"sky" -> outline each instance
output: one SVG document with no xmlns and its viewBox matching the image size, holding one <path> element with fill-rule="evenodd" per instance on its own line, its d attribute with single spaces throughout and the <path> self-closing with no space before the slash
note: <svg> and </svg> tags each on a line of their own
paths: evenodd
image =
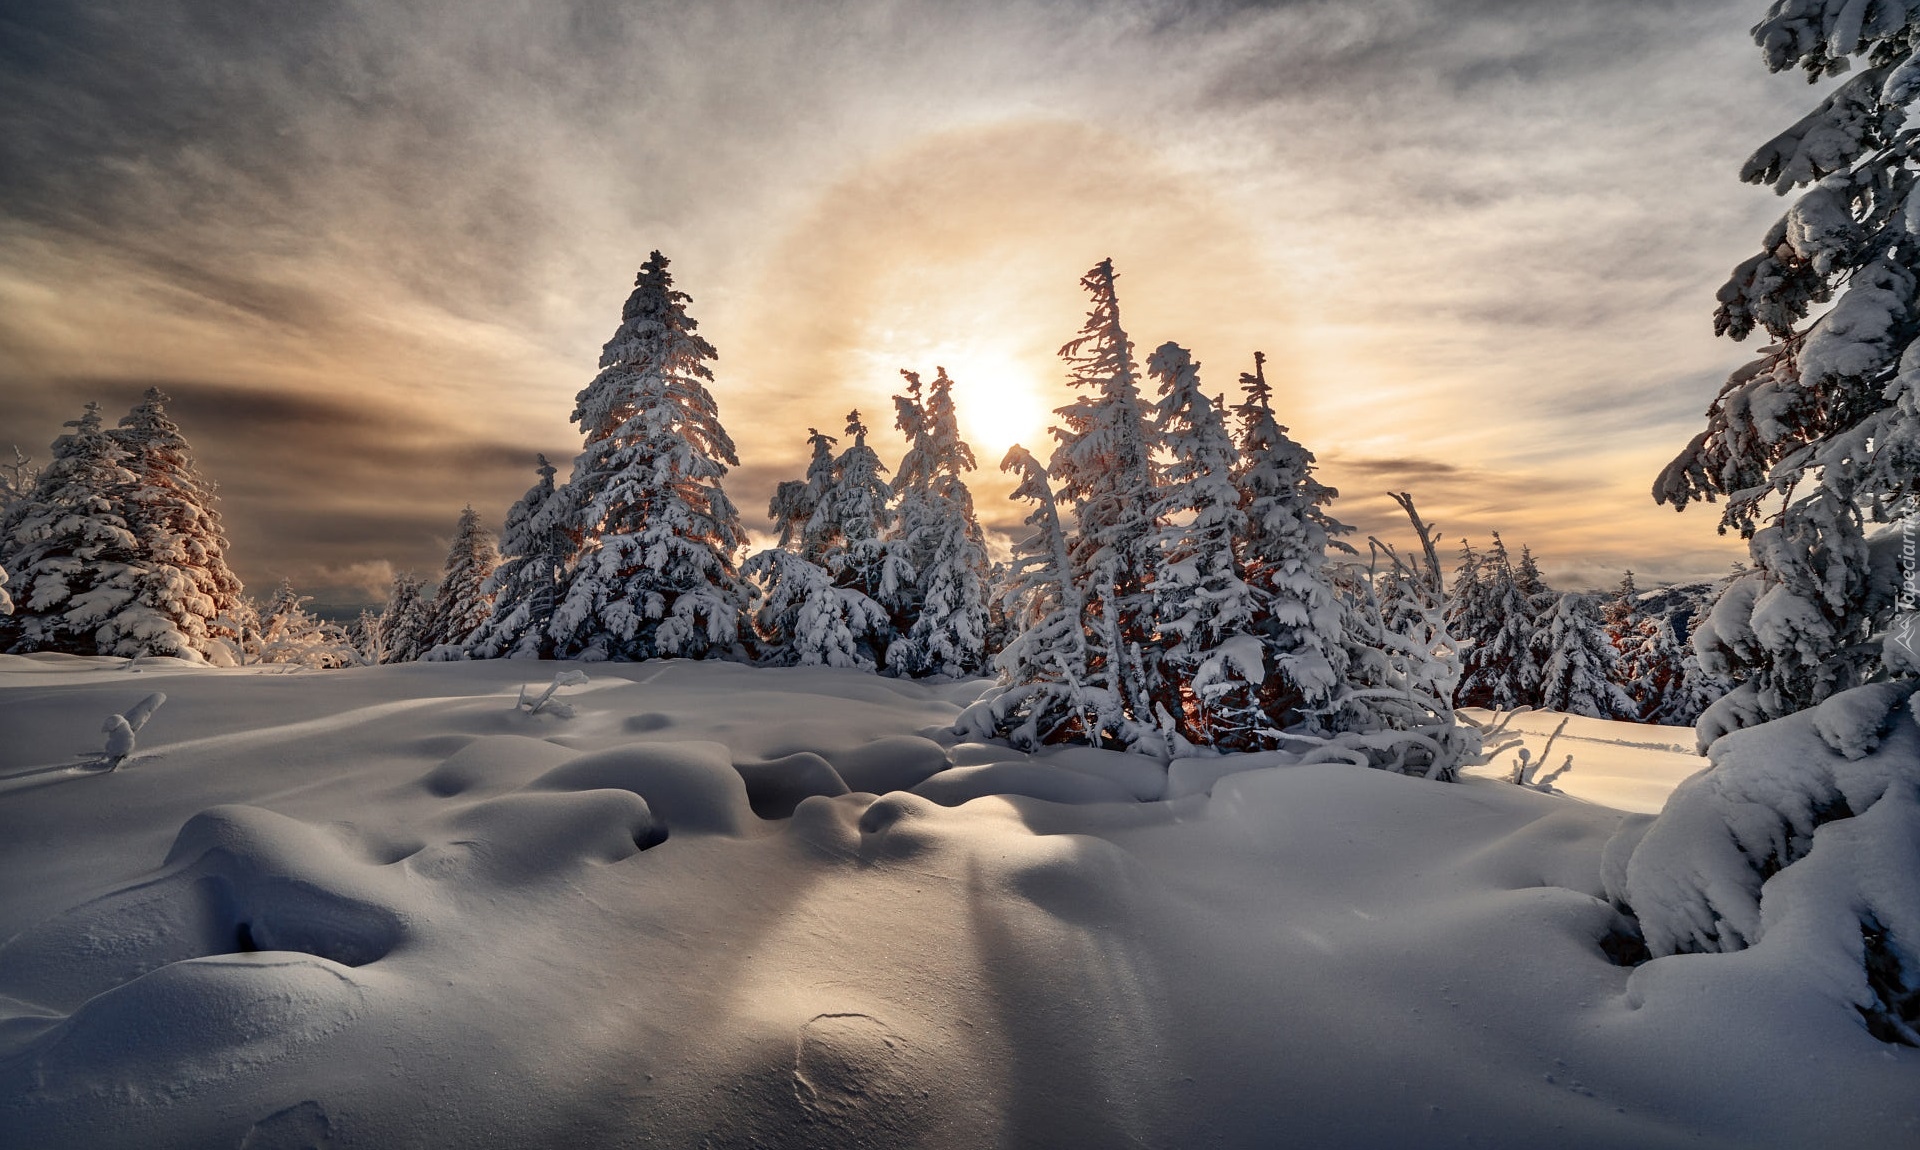
<svg viewBox="0 0 1920 1150">
<path fill-rule="evenodd" d="M 1158 2 L 668 2 L 272 0 L 0 0 L 0 440 L 36 457 L 90 399 L 115 417 L 157 384 L 220 493 L 236 571 L 257 592 L 286 577 L 327 604 L 377 600 L 395 568 L 436 575 L 464 503 L 497 526 L 544 450 L 565 468 L 581 444 L 568 418 L 648 251 L 662 249 L 717 357 L 713 390 L 742 461 L 725 486 L 758 532 L 774 485 L 804 470 L 809 426 L 836 432 L 857 407 L 889 463 L 902 448 L 890 422 L 899 369 L 946 369 L 981 466 L 972 483 L 984 521 L 1011 528 L 1025 515 L 996 464 L 1014 440 L 1047 453 L 1046 413 L 1071 398 L 1057 351 L 1083 321 L 1082 273 L 1113 257 L 1124 321 L 1141 359 L 1168 339 L 1193 349 L 1208 389 L 1227 391 L 1263 350 L 1280 415 L 1342 494 L 1332 511 L 1365 534 L 1406 537 L 1386 492 L 1408 489 L 1445 538 L 1530 544 L 1550 581 L 1572 587 L 1711 577 L 1745 554 L 1706 508 L 1677 515 L 1647 495 L 1657 471 L 1697 432 L 1720 381 L 1758 350 L 1712 337 L 1714 292 L 1785 207 L 1772 193 L 1737 182 L 1740 161 L 1818 100 L 1798 74 L 1769 76 L 1745 30 L 1765 12 L 1761 0 Z"/>
</svg>

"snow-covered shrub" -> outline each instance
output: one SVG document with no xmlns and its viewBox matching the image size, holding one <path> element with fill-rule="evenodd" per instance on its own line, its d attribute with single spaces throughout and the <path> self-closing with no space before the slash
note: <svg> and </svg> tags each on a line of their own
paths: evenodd
<svg viewBox="0 0 1920 1150">
<path fill-rule="evenodd" d="M 1920 724 L 1915 721 L 1915 683 L 1884 682 L 1852 688 L 1805 712 L 1726 734 L 1708 750 L 1712 765 L 1679 785 L 1656 820 L 1625 830 L 1608 846 L 1604 877 L 1610 899 L 1637 917 L 1649 951 L 1656 957 L 1686 952 L 1726 952 L 1771 945 L 1793 948 L 1811 978 L 1831 987 L 1860 1010 L 1877 1036 L 1920 1045 L 1914 1026 L 1920 1022 Z"/>
<path fill-rule="evenodd" d="M 137 734 L 168 698 L 164 693 L 156 692 L 148 696 L 124 713 L 111 715 L 103 722 L 104 745 L 100 760 L 109 770 L 117 770 L 135 750 Z"/>
<path fill-rule="evenodd" d="M 537 695 L 530 695 L 527 687 L 523 685 L 518 694 L 515 709 L 530 714 L 548 714 L 565 719 L 573 718 L 576 712 L 572 705 L 555 699 L 555 695 L 561 688 L 583 686 L 589 683 L 588 674 L 578 669 L 568 669 L 557 672 L 549 685 Z"/>
</svg>

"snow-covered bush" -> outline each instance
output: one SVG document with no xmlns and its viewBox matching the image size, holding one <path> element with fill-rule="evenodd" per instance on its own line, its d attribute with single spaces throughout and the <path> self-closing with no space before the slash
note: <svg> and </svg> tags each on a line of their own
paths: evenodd
<svg viewBox="0 0 1920 1150">
<path fill-rule="evenodd" d="M 1635 915 L 1653 956 L 1774 946 L 1788 950 L 1807 975 L 1859 1009 L 1875 1035 L 1920 1046 L 1920 1015 L 1920 724 L 1916 724 L 1914 682 L 1882 682 L 1842 691 L 1811 710 L 1727 734 L 1710 747 L 1711 766 L 1681 784 L 1651 824 L 1632 824 L 1608 846 L 1604 875 L 1610 898 Z"/>
</svg>

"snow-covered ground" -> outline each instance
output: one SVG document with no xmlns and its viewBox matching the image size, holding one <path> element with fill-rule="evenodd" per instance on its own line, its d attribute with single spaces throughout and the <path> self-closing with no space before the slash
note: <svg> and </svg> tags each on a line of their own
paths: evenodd
<svg viewBox="0 0 1920 1150">
<path fill-rule="evenodd" d="M 1879 1043 L 1843 1003 L 1730 955 L 1686 955 L 1628 968 L 1608 960 L 1621 920 L 1600 898 L 1600 850 L 1613 831 L 1698 766 L 1687 731 L 1573 720 L 1543 766 L 1564 797 L 1501 782 L 1512 757 L 1455 786 L 1344 766 L 1278 767 L 1227 775 L 1205 792 L 1165 801 L 1166 774 L 1143 759 L 1082 749 L 1033 758 L 942 734 L 981 683 L 931 686 L 848 672 L 673 663 L 588 666 L 589 684 L 560 690 L 573 718 L 517 709 L 518 688 L 550 681 L 554 666 L 503 662 L 404 665 L 329 673 L 186 670 L 171 662 L 0 657 L 0 1145 L 11 1147 L 784 1146 L 1900 1146 L 1920 1144 L 1920 1052 Z M 102 720 L 166 693 L 121 771 L 71 769 L 102 746 Z M 1536 753 L 1559 716 L 1519 719 Z M 1219 771 L 1176 763 L 1180 791 Z"/>
</svg>

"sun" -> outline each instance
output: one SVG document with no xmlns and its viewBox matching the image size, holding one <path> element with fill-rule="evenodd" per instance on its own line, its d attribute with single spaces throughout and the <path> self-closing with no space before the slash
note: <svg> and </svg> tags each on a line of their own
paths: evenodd
<svg viewBox="0 0 1920 1150">
<path fill-rule="evenodd" d="M 1051 443 L 1046 431 L 1052 419 L 1051 404 L 1040 381 L 1043 364 L 1033 364 L 1012 344 L 997 345 L 981 340 L 920 341 L 888 332 L 868 354 L 872 370 L 889 375 L 888 386 L 898 390 L 900 368 L 919 372 L 924 380 L 931 380 L 938 369 L 944 367 L 954 384 L 953 399 L 961 431 L 982 469 L 995 470 L 1008 448 L 1019 442 L 1044 457 Z"/>
</svg>

